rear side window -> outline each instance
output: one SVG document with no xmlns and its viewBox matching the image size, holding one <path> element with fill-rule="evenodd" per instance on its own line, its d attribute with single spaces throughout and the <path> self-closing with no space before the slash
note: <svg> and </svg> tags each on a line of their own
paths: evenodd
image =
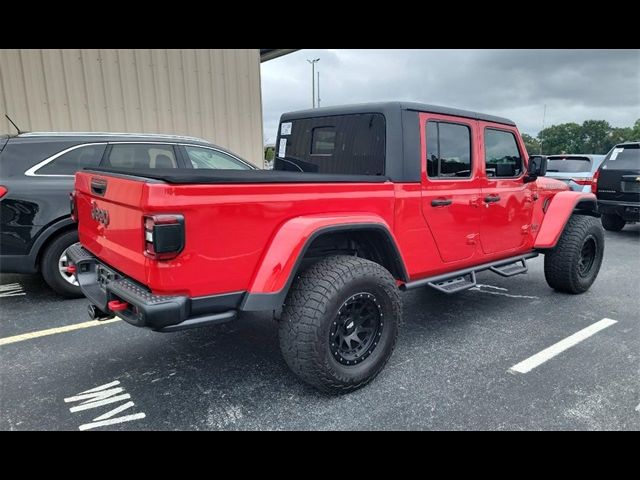
<svg viewBox="0 0 640 480">
<path fill-rule="evenodd" d="M 469 127 L 465 125 L 445 122 L 428 121 L 426 126 L 427 152 L 427 173 L 430 178 L 471 177 L 471 133 Z"/>
<path fill-rule="evenodd" d="M 222 152 L 215 150 L 206 148 L 185 146 L 185 148 L 189 159 L 193 168 L 198 169 L 221 169 L 244 170 L 249 170 L 248 166 L 228 155 Z"/>
<path fill-rule="evenodd" d="M 385 140 L 386 130 L 384 115 L 376 114 L 352 114 L 293 120 L 287 123 L 287 129 L 281 128 L 281 132 L 288 132 L 279 136 L 273 170 L 284 170 L 331 174 L 385 175 Z"/>
<path fill-rule="evenodd" d="M 548 165 L 547 170 L 548 172 L 571 173 L 590 172 L 592 164 L 589 158 L 585 157 L 548 157 Z"/>
<path fill-rule="evenodd" d="M 94 144 L 74 148 L 62 154 L 34 172 L 35 175 L 73 175 L 78 171 L 84 168 L 97 166 L 100 162 L 106 146 L 105 144 Z"/>
<path fill-rule="evenodd" d="M 620 170 L 640 170 L 640 145 L 626 145 L 618 147 L 614 147 L 607 155 L 603 164 L 603 169 Z"/>
<path fill-rule="evenodd" d="M 178 166 L 175 156 L 173 145 L 153 144 L 114 144 L 109 152 L 106 164 L 113 167 L 122 168 L 149 169 L 147 168 L 177 168 Z"/>
<path fill-rule="evenodd" d="M 518 148 L 515 136 L 512 132 L 502 130 L 490 129 L 485 129 L 485 133 L 484 137 L 485 143 L 485 157 L 486 173 L 488 177 L 518 177 L 522 172 L 522 158 Z"/>
</svg>

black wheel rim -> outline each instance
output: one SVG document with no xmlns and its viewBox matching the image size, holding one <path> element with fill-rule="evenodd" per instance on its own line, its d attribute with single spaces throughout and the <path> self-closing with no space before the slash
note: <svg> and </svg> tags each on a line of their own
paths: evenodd
<svg viewBox="0 0 640 480">
<path fill-rule="evenodd" d="M 333 322 L 330 332 L 330 349 L 335 359 L 340 363 L 346 365 L 355 365 L 360 363 L 370 356 L 377 346 L 382 333 L 383 323 L 383 315 L 380 303 L 373 294 L 362 292 L 351 296 L 341 306 Z"/>
<path fill-rule="evenodd" d="M 585 240 L 582 247 L 578 267 L 579 274 L 583 277 L 587 276 L 590 272 L 595 262 L 596 257 L 598 249 L 596 241 L 593 236 L 588 236 Z"/>
</svg>

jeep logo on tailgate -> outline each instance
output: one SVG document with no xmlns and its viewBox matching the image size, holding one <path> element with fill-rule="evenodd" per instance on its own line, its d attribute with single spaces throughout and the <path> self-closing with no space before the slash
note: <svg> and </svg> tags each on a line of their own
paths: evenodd
<svg viewBox="0 0 640 480">
<path fill-rule="evenodd" d="M 109 212 L 105 209 L 100 209 L 94 200 L 91 205 L 92 205 L 91 213 L 91 217 L 98 222 L 103 224 L 106 227 L 109 223 Z"/>
</svg>

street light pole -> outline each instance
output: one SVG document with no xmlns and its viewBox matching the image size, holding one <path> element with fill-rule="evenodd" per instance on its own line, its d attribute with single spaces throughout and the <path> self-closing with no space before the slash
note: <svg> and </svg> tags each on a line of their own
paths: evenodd
<svg viewBox="0 0 640 480">
<path fill-rule="evenodd" d="M 543 116 L 542 125 L 542 129 L 540 135 L 541 136 L 540 141 L 540 150 L 539 154 L 542 155 L 544 138 L 545 121 L 546 115 L 546 104 L 544 104 Z"/>
<path fill-rule="evenodd" d="M 319 109 L 320 107 L 320 100 L 321 102 L 320 93 L 320 73 L 318 70 L 317 75 L 317 105 Z"/>
<path fill-rule="evenodd" d="M 315 100 L 315 63 L 319 61 L 320 60 L 318 57 L 317 59 L 309 60 L 307 58 L 307 62 L 311 63 L 312 69 L 312 107 L 314 108 L 316 107 Z"/>
</svg>

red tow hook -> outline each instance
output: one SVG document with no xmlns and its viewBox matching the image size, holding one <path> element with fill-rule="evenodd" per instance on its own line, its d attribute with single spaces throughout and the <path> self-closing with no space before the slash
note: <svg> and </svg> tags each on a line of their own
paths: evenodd
<svg viewBox="0 0 640 480">
<path fill-rule="evenodd" d="M 115 312 L 122 311 L 126 310 L 129 306 L 129 304 L 125 302 L 117 300 L 111 300 L 113 301 L 108 302 L 108 307 L 110 310 Z"/>
<path fill-rule="evenodd" d="M 75 265 L 74 265 L 71 264 L 67 266 L 66 271 L 67 273 L 71 274 L 75 274 L 77 271 L 77 269 Z"/>
</svg>

